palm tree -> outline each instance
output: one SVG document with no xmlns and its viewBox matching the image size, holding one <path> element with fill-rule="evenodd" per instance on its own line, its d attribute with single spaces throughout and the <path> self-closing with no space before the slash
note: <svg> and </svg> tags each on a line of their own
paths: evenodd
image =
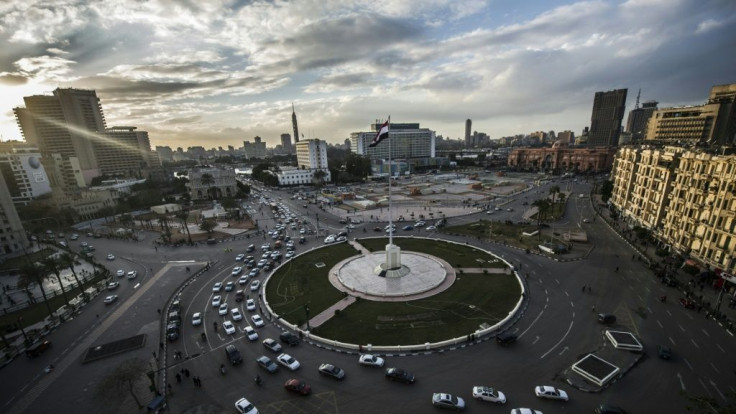
<svg viewBox="0 0 736 414">
<path fill-rule="evenodd" d="M 541 227 L 541 223 L 547 216 L 552 206 L 552 204 L 549 199 L 538 199 L 533 202 L 532 205 L 538 208 L 537 217 L 537 227 Z"/>
<path fill-rule="evenodd" d="M 182 224 L 186 230 L 188 236 L 188 240 L 191 245 L 192 241 L 189 229 L 187 224 L 187 220 L 189 215 L 189 212 L 185 210 L 180 210 L 175 213 L 175 215 L 178 219 L 182 220 Z"/>
<path fill-rule="evenodd" d="M 43 268 L 36 263 L 29 263 L 22 266 L 20 270 L 20 276 L 18 282 L 19 287 L 26 288 L 32 283 L 34 283 L 38 285 L 41 291 L 49 316 L 53 318 L 53 312 L 48 301 L 48 298 L 43 285 L 44 280 L 48 277 L 48 273 L 45 272 Z"/>
<path fill-rule="evenodd" d="M 313 181 L 316 187 L 321 187 L 324 183 L 324 178 L 326 177 L 327 173 L 323 170 L 316 170 L 313 176 Z"/>
<path fill-rule="evenodd" d="M 560 187 L 558 186 L 552 186 L 549 190 L 549 192 L 552 196 L 552 202 L 554 205 L 556 198 L 556 196 L 559 192 L 560 194 Z"/>
<path fill-rule="evenodd" d="M 212 186 L 215 182 L 214 178 L 211 174 L 207 173 L 201 175 L 201 184 L 205 186 L 207 186 L 207 192 L 211 199 L 216 199 L 216 194 L 213 194 L 211 190 L 212 190 Z"/>
<path fill-rule="evenodd" d="M 64 298 L 66 305 L 69 305 L 69 301 L 64 288 L 60 274 L 61 264 L 59 260 L 53 256 L 48 256 L 40 261 L 42 269 L 47 273 L 53 273 L 56 277 L 60 285 L 62 294 Z"/>
<path fill-rule="evenodd" d="M 82 264 L 75 258 L 77 257 L 67 253 L 63 253 L 58 259 L 61 265 L 62 266 L 70 269 L 76 282 L 81 294 L 86 300 L 86 295 L 83 288 L 82 284 L 79 279 L 75 271 L 74 266 Z"/>
</svg>

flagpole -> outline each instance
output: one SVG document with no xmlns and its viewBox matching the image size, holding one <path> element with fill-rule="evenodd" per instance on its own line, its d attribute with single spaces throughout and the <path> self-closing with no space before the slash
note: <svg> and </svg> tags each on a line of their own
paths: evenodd
<svg viewBox="0 0 736 414">
<path fill-rule="evenodd" d="M 389 148 L 389 155 L 388 159 L 389 167 L 389 192 L 388 196 L 389 202 L 389 245 L 392 245 L 393 228 L 392 221 L 391 197 L 392 193 L 392 174 L 391 153 L 391 149 L 392 143 L 390 137 L 390 114 L 388 120 L 387 137 Z"/>
</svg>

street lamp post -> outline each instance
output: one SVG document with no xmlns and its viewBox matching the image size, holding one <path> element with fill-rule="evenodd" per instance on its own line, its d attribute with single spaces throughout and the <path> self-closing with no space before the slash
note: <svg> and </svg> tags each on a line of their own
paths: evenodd
<svg viewBox="0 0 736 414">
<path fill-rule="evenodd" d="M 309 306 L 310 305 L 306 304 L 305 305 L 306 323 L 307 331 L 310 331 L 309 318 L 310 320 L 310 311 Z"/>
</svg>

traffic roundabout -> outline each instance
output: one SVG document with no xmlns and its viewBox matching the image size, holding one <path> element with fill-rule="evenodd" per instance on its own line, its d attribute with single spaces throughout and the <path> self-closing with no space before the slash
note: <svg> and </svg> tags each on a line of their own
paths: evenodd
<svg viewBox="0 0 736 414">
<path fill-rule="evenodd" d="M 523 303 L 524 283 L 509 263 L 487 251 L 465 244 L 422 238 L 394 238 L 394 243 L 402 248 L 399 268 L 406 270 L 394 275 L 379 270 L 386 256 L 386 238 L 370 238 L 317 248 L 298 256 L 276 269 L 266 282 L 264 290 L 264 302 L 271 313 L 288 327 L 315 341 L 342 348 L 357 350 L 366 348 L 383 351 L 438 348 L 496 332 L 514 316 Z"/>
</svg>

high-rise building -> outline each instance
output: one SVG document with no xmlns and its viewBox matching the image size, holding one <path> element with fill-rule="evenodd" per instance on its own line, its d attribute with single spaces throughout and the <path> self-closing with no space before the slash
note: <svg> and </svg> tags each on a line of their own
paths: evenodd
<svg viewBox="0 0 736 414">
<path fill-rule="evenodd" d="M 147 131 L 136 131 L 137 127 L 123 126 L 107 128 L 101 135 L 102 139 L 95 142 L 95 147 L 100 173 L 107 175 L 120 175 L 130 177 L 139 176 L 141 170 L 152 166 L 150 143 Z"/>
<path fill-rule="evenodd" d="M 632 140 L 637 141 L 643 139 L 646 134 L 648 122 L 652 115 L 657 109 L 658 101 L 648 101 L 643 103 L 641 107 L 639 107 L 637 98 L 636 108 L 629 112 L 626 131 L 632 134 Z"/>
<path fill-rule="evenodd" d="M 736 141 L 736 84 L 713 85 L 708 100 L 704 105 L 698 105 L 656 109 L 649 121 L 645 139 L 677 143 L 703 143 L 715 145 L 733 145 Z"/>
<path fill-rule="evenodd" d="M 294 141 L 295 143 L 299 142 L 299 136 L 297 118 L 294 107 L 293 102 L 292 104 L 292 124 L 294 135 Z"/>
<path fill-rule="evenodd" d="M 244 140 L 244 150 L 246 158 L 266 158 L 266 143 L 261 141 L 261 136 L 256 136 L 253 143 Z"/>
<path fill-rule="evenodd" d="M 323 182 L 331 182 L 331 175 L 327 160 L 327 146 L 326 142 L 318 139 L 308 139 L 297 142 L 295 146 L 297 157 L 297 167 L 292 169 L 282 168 L 276 175 L 280 185 L 297 185 L 312 184 L 319 180 Z"/>
<path fill-rule="evenodd" d="M 159 159 L 162 161 L 173 161 L 173 153 L 172 149 L 168 146 L 157 146 L 156 145 L 155 150 L 158 155 Z"/>
<path fill-rule="evenodd" d="M 595 93 L 589 134 L 587 144 L 597 146 L 617 146 L 625 109 L 625 105 L 627 93 L 627 89 L 612 90 L 614 91 L 598 92 Z"/>
<path fill-rule="evenodd" d="M 3 174 L 0 174 L 0 261 L 22 253 L 28 244 L 28 240 L 7 186 Z"/>
<path fill-rule="evenodd" d="M 736 155 L 715 154 L 698 148 L 688 148 L 672 146 L 658 147 L 644 146 L 619 148 L 611 175 L 614 179 L 611 203 L 620 213 L 622 219 L 632 225 L 637 224 L 652 231 L 652 235 L 660 241 L 659 245 L 666 249 L 674 250 L 707 264 L 714 270 L 722 270 L 732 274 L 736 268 L 736 217 Z"/>
<path fill-rule="evenodd" d="M 471 119 L 467 119 L 465 123 L 465 144 L 466 148 L 470 148 L 473 146 L 471 135 L 472 121 Z"/>
<path fill-rule="evenodd" d="M 384 140 L 375 147 L 368 147 L 382 123 L 378 122 L 371 125 L 372 132 L 351 132 L 352 152 L 361 155 L 366 155 L 372 160 L 389 159 L 389 145 L 392 159 L 431 158 L 435 158 L 435 132 L 425 128 L 420 128 L 420 123 L 391 123 L 389 129 L 389 138 Z"/>
<path fill-rule="evenodd" d="M 45 156 L 49 154 L 59 154 L 63 157 L 76 157 L 79 161 L 80 168 L 86 183 L 99 174 L 98 165 L 94 148 L 94 143 L 99 140 L 99 133 L 103 132 L 106 127 L 105 120 L 99 98 L 94 90 L 66 89 L 57 88 L 51 96 L 39 95 L 24 97 L 26 108 L 13 108 L 22 134 L 27 142 L 38 147 L 41 153 Z"/>
<path fill-rule="evenodd" d="M 281 134 L 281 138 L 282 148 L 284 152 L 289 154 L 293 153 L 293 149 L 291 141 L 291 135 L 287 133 L 283 133 L 285 134 Z"/>
</svg>

